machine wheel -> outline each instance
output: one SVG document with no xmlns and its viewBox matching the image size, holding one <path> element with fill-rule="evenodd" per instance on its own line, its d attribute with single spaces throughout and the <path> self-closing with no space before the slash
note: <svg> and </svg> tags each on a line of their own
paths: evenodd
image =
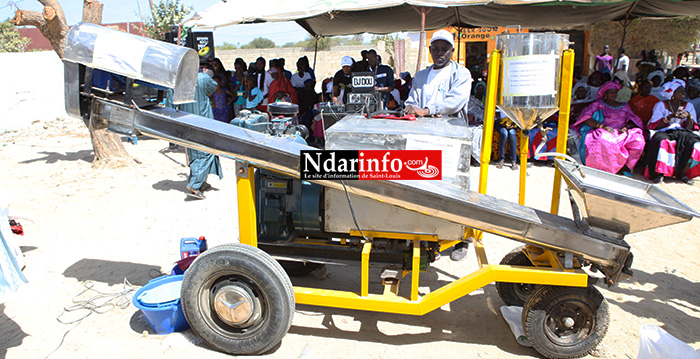
<svg viewBox="0 0 700 359">
<path fill-rule="evenodd" d="M 502 282 L 496 282 L 496 288 L 499 296 L 506 305 L 511 306 L 523 306 L 532 292 L 536 290 L 538 286 L 533 284 Z M 533 264 L 523 251 L 525 247 L 521 246 L 513 250 L 504 257 L 500 263 L 503 265 L 529 266 L 533 266 Z"/>
<path fill-rule="evenodd" d="M 324 265 L 320 263 L 308 262 L 286 261 L 279 261 L 282 267 L 287 274 L 292 277 L 300 277 L 309 274 L 318 268 Z"/>
<path fill-rule="evenodd" d="M 182 284 L 181 301 L 184 314 L 193 331 L 215 349 L 231 354 L 259 354 L 267 351 L 279 343 L 290 328 L 295 305 L 294 294 L 291 282 L 278 262 L 266 253 L 255 247 L 239 244 L 227 244 L 210 249 L 199 256 L 193 263 L 186 273 Z"/>
<path fill-rule="evenodd" d="M 525 333 L 529 341 L 538 352 L 548 358 L 578 358 L 587 355 L 596 347 L 606 334 L 609 324 L 609 310 L 607 302 L 601 293 L 594 287 L 584 287 L 542 286 L 532 293 L 523 310 L 523 324 Z"/>
</svg>

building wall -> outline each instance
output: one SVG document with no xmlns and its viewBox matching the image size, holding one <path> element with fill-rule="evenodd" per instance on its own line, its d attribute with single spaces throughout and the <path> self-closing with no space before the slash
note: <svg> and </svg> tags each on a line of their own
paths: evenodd
<svg viewBox="0 0 700 359">
<path fill-rule="evenodd" d="M 233 63 L 237 57 L 241 57 L 249 64 L 261 56 L 265 58 L 268 63 L 270 59 L 279 58 L 285 58 L 286 62 L 285 69 L 291 71 L 292 73 L 296 72 L 296 63 L 297 59 L 305 55 L 309 58 L 309 62 L 314 70 L 319 83 L 321 79 L 332 76 L 341 68 L 340 63 L 342 57 L 347 55 L 352 57 L 356 60 L 361 59 L 360 52 L 364 49 L 374 48 L 381 57 L 384 64 L 389 64 L 390 57 L 386 50 L 385 42 L 381 41 L 376 45 L 363 45 L 334 47 L 326 51 L 318 51 L 316 59 L 316 64 L 314 66 L 314 49 L 308 50 L 300 47 L 282 48 L 254 49 L 216 50 L 216 56 L 221 59 L 227 70 L 233 70 Z M 410 40 L 405 40 L 405 61 L 404 66 L 405 70 L 414 74 L 419 49 L 410 47 Z M 397 66 L 394 64 L 393 68 L 398 79 L 398 74 L 396 70 Z M 427 64 L 424 60 L 423 64 Z"/>
<path fill-rule="evenodd" d="M 0 53 L 0 68 L 10 70 L 4 72 L 3 80 L 4 86 L 0 86 L 0 107 L 4 114 L 0 119 L 0 132 L 29 126 L 36 121 L 44 122 L 67 116 L 64 107 L 64 87 L 63 64 L 54 51 L 44 51 L 40 52 L 10 53 Z M 27 69 L 38 69 L 38 71 L 31 71 Z"/>
</svg>

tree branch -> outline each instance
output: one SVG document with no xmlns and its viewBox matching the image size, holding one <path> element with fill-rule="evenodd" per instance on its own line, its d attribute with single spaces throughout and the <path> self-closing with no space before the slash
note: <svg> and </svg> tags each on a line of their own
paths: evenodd
<svg viewBox="0 0 700 359">
<path fill-rule="evenodd" d="M 56 0 L 37 0 L 45 6 L 42 13 L 31 11 L 17 10 L 15 16 L 11 22 L 16 26 L 22 26 L 29 25 L 37 27 L 44 36 L 48 39 L 56 53 L 62 58 L 65 47 L 65 38 L 68 31 L 68 27 L 66 23 L 65 16 L 61 7 Z"/>
<path fill-rule="evenodd" d="M 16 26 L 34 26 L 41 30 L 46 26 L 46 23 L 41 13 L 35 11 L 21 10 L 17 10 L 14 17 L 11 21 L 12 24 Z"/>
</svg>

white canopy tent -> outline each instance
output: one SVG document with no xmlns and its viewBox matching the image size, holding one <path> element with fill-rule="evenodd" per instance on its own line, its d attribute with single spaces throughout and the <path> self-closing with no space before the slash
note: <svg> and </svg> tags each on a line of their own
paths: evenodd
<svg viewBox="0 0 700 359">
<path fill-rule="evenodd" d="M 526 0 L 329 0 L 325 1 L 311 0 L 260 0 L 254 1 L 228 0 L 217 4 L 195 15 L 185 25 L 205 29 L 244 23 L 295 21 L 313 36 L 325 36 L 348 35 L 366 32 L 380 34 L 404 31 L 432 30 L 449 26 L 461 26 L 470 27 L 520 25 L 532 29 L 551 29 L 566 28 L 605 21 L 639 17 L 657 17 L 700 16 L 700 1 L 664 0 L 580 0 L 560 1 Z M 421 9 L 426 13 L 424 27 L 421 26 Z"/>
<path fill-rule="evenodd" d="M 424 42 L 424 31 L 453 26 L 463 27 L 504 26 L 518 25 L 530 29 L 567 29 L 577 26 L 613 20 L 625 20 L 625 26 L 632 18 L 643 17 L 661 18 L 684 16 L 700 16 L 700 0 L 576 0 L 560 1 L 538 0 L 320 0 L 259 0 L 253 1 L 233 0 L 223 1 L 197 14 L 185 22 L 184 26 L 208 29 L 237 24 L 268 22 L 295 21 L 317 39 L 322 36 L 351 35 L 361 33 L 383 34 L 406 31 L 421 31 L 418 69 Z"/>
</svg>

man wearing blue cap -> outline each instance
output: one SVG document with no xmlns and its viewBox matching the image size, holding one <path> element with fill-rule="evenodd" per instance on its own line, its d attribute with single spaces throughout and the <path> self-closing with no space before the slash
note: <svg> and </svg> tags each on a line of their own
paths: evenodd
<svg viewBox="0 0 700 359">
<path fill-rule="evenodd" d="M 420 116 L 452 116 L 463 117 L 467 122 L 467 106 L 470 96 L 472 81 L 471 73 L 464 67 L 451 60 L 454 49 L 454 42 L 453 35 L 444 29 L 434 32 L 429 48 L 433 61 L 433 65 L 417 73 L 412 82 L 412 88 L 406 101 L 405 113 Z M 466 257 L 469 243 L 471 239 L 456 244 L 450 256 L 451 260 L 458 261 Z"/>
<path fill-rule="evenodd" d="M 454 49 L 453 35 L 445 30 L 439 30 L 434 33 L 429 46 L 433 64 L 426 69 L 419 71 L 413 79 L 412 88 L 407 99 L 405 113 L 420 116 L 458 116 L 467 119 L 467 106 L 471 90 L 472 78 L 470 72 L 462 66 L 451 60 Z"/>
</svg>

